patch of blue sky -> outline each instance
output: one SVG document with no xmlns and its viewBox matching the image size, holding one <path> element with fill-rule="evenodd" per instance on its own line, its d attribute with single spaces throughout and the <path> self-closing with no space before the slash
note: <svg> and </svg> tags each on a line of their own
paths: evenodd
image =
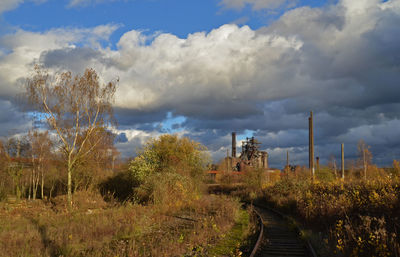
<svg viewBox="0 0 400 257">
<path fill-rule="evenodd" d="M 30 118 L 31 118 L 35 120 L 43 120 L 47 118 L 48 116 L 49 118 L 49 114 L 35 111 L 29 111 L 31 112 L 27 112 L 26 115 Z"/>
<path fill-rule="evenodd" d="M 237 142 L 246 140 L 246 138 L 250 138 L 254 136 L 252 135 L 254 135 L 255 131 L 246 129 L 243 133 L 237 134 Z"/>
<path fill-rule="evenodd" d="M 45 127 L 46 127 L 45 119 L 50 116 L 48 114 L 34 111 L 31 111 L 26 113 L 27 118 L 33 120 L 33 125 L 35 129 L 41 129 Z"/>
<path fill-rule="evenodd" d="M 182 125 L 187 119 L 183 116 L 173 116 L 172 112 L 168 112 L 167 115 L 166 119 L 164 119 L 161 123 L 160 122 L 162 131 L 168 133 L 176 133 L 180 132 L 184 130 L 184 128 Z"/>
<path fill-rule="evenodd" d="M 301 0 L 303 1 L 299 1 L 299 5 L 297 6 L 303 6 L 318 7 L 322 7 L 328 5 L 333 5 L 338 3 L 340 1 L 338 0 Z"/>
</svg>

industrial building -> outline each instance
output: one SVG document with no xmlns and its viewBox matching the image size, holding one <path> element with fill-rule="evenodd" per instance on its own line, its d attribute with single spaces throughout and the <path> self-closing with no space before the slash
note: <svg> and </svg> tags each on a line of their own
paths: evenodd
<svg viewBox="0 0 400 257">
<path fill-rule="evenodd" d="M 229 170 L 234 171 L 244 171 L 248 168 L 261 168 L 267 170 L 268 168 L 268 153 L 259 149 L 261 143 L 257 141 L 254 137 L 248 138 L 244 141 L 242 141 L 242 147 L 239 157 L 236 157 L 236 134 L 234 131 L 232 134 L 232 153 L 231 157 L 226 157 L 225 161 Z"/>
</svg>

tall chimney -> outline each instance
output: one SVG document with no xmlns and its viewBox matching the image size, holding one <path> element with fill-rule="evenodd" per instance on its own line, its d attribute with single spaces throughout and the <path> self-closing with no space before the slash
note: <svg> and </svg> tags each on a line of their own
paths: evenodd
<svg viewBox="0 0 400 257">
<path fill-rule="evenodd" d="M 232 132 L 232 157 L 235 158 L 236 158 L 236 133 L 234 132 Z"/>
</svg>

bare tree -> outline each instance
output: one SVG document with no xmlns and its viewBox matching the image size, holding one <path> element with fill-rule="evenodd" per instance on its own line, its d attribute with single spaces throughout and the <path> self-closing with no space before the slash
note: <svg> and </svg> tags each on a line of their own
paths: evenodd
<svg viewBox="0 0 400 257">
<path fill-rule="evenodd" d="M 86 148 L 92 148 L 92 151 L 83 159 L 79 160 L 77 172 L 75 172 L 74 181 L 74 187 L 75 189 L 79 188 L 88 189 L 92 186 L 97 184 L 100 180 L 112 174 L 113 162 L 116 158 L 119 153 L 114 146 L 114 140 L 115 136 L 112 132 L 99 128 L 94 132 L 91 138 L 87 141 Z"/>
<path fill-rule="evenodd" d="M 60 146 L 67 169 L 67 177 L 68 203 L 72 206 L 72 175 L 78 161 L 88 155 L 94 147 L 95 143 L 90 147 L 85 147 L 97 128 L 106 128 L 114 122 L 112 105 L 118 80 L 112 81 L 102 85 L 95 70 L 91 69 L 86 69 L 83 75 L 73 77 L 71 72 L 66 72 L 53 76 L 49 75 L 47 71 L 36 65 L 34 74 L 27 80 L 26 91 L 29 101 L 36 109 L 36 118 L 46 122 L 50 129 L 54 131 L 60 142 Z"/>
<path fill-rule="evenodd" d="M 12 184 L 14 188 L 13 192 L 19 200 L 21 198 L 27 187 L 28 187 L 28 192 L 31 187 L 31 174 L 27 174 L 30 170 L 25 168 L 28 161 L 30 150 L 30 145 L 26 137 L 11 137 L 5 142 L 4 147 L 4 153 L 6 161 L 6 169 L 9 176 L 12 180 Z"/>
<path fill-rule="evenodd" d="M 357 149 L 358 147 L 358 151 L 362 165 L 364 175 L 364 179 L 367 179 L 367 174 L 368 166 L 371 164 L 372 160 L 372 155 L 369 149 L 370 148 L 362 139 L 358 142 Z"/>
<path fill-rule="evenodd" d="M 44 177 L 45 165 L 50 161 L 51 155 L 51 148 L 53 147 L 53 143 L 50 138 L 48 131 L 45 132 L 31 131 L 27 134 L 31 145 L 31 151 L 32 173 L 32 193 L 33 199 L 36 199 L 36 196 L 39 184 L 40 179 L 41 191 L 41 199 L 44 199 Z"/>
</svg>

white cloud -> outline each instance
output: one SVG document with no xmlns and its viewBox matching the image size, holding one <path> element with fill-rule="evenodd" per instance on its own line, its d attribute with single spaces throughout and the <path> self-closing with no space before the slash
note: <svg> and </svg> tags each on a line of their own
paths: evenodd
<svg viewBox="0 0 400 257">
<path fill-rule="evenodd" d="M 15 8 L 25 0 L 3 0 L 1 1 L 0 2 L 0 14 L 6 11 L 7 11 L 11 10 Z"/>
<path fill-rule="evenodd" d="M 46 32 L 40 33 L 31 32 L 23 30 L 19 30 L 12 34 L 6 35 L 0 38 L 0 47 L 9 53 L 7 54 L 3 53 L 0 57 L 0 95 L 5 95 L 12 96 L 20 90 L 18 81 L 23 78 L 29 76 L 32 71 L 33 63 L 38 63 L 41 55 L 48 51 L 59 49 L 71 49 L 76 48 L 76 44 L 80 44 L 84 46 L 96 49 L 100 47 L 99 41 L 107 40 L 110 35 L 118 26 L 114 25 L 103 25 L 98 27 L 83 29 L 54 29 Z M 76 63 L 74 65 L 80 65 Z"/>
<path fill-rule="evenodd" d="M 191 34 L 185 40 L 170 34 L 157 35 L 150 45 L 144 44 L 145 38 L 142 34 L 136 31 L 129 32 L 122 36 L 118 44 L 118 50 L 112 57 L 113 64 L 121 70 L 121 88 L 118 105 L 127 108 L 157 108 L 187 102 L 195 103 L 218 99 L 229 101 L 236 99 L 250 98 L 263 99 L 276 97 L 261 83 L 260 79 L 252 76 L 257 75 L 265 78 L 277 76 L 272 63 L 281 58 L 281 54 L 298 51 L 302 43 L 294 37 L 282 37 L 278 35 L 258 35 L 247 26 L 239 27 L 235 25 L 225 25 L 206 34 L 202 32 Z M 259 63 L 266 66 L 270 65 L 272 69 L 263 71 L 264 75 L 259 73 Z M 269 58 L 262 61 L 261 56 Z M 256 90 L 261 92 L 251 95 Z"/>
<path fill-rule="evenodd" d="M 2 14 L 4 12 L 9 11 L 16 8 L 21 4 L 24 2 L 34 2 L 38 4 L 46 2 L 48 0 L 1 0 L 0 3 L 0 14 Z"/>
<path fill-rule="evenodd" d="M 123 133 L 126 137 L 127 141 L 125 142 L 118 142 L 117 141 L 116 146 L 121 153 L 122 157 L 130 157 L 135 156 L 138 151 L 148 140 L 152 138 L 156 138 L 160 135 L 162 134 L 157 131 L 146 131 L 135 129 L 123 129 L 121 130 L 114 130 L 113 132 L 117 134 L 118 135 Z"/>
</svg>

